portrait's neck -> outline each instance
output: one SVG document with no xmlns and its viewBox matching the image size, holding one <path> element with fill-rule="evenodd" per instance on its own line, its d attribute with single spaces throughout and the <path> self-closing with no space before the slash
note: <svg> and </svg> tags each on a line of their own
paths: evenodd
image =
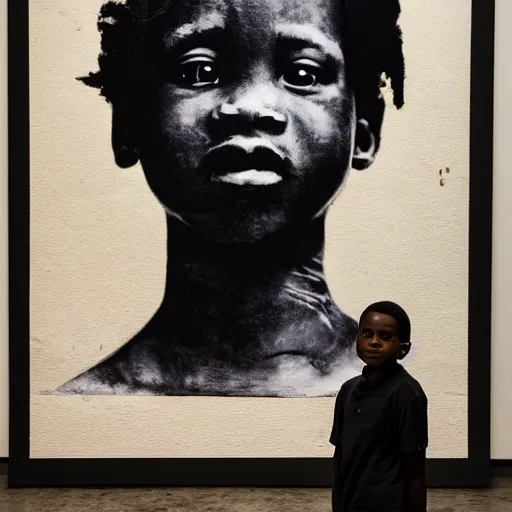
<svg viewBox="0 0 512 512">
<path fill-rule="evenodd" d="M 189 292 L 191 300 L 196 301 L 199 293 L 201 297 L 209 296 L 216 301 L 220 296 L 224 300 L 231 298 L 239 304 L 241 297 L 233 298 L 233 292 L 248 293 L 253 289 L 261 295 L 269 294 L 273 297 L 278 289 L 288 283 L 297 282 L 308 276 L 308 270 L 314 271 L 315 280 L 310 280 L 316 290 L 325 286 L 323 271 L 324 217 L 317 219 L 299 229 L 290 229 L 262 242 L 233 244 L 219 243 L 200 236 L 197 232 L 170 215 L 167 219 L 167 276 L 164 303 L 173 303 L 176 289 Z"/>
<path fill-rule="evenodd" d="M 294 334 L 294 330 L 300 328 L 311 336 L 317 329 L 330 331 L 327 337 L 335 336 L 335 321 L 328 314 L 339 312 L 330 298 L 323 271 L 324 217 L 319 218 L 298 229 L 280 233 L 272 239 L 261 243 L 243 244 L 219 244 L 200 237 L 196 232 L 173 217 L 168 217 L 168 251 L 167 278 L 163 302 L 155 317 L 160 327 L 165 326 L 172 330 L 194 332 L 201 336 L 211 333 L 211 339 L 202 341 L 209 344 L 220 338 L 224 343 L 243 343 L 270 353 L 277 350 L 275 344 L 289 339 L 290 347 L 282 346 L 283 350 L 299 350 L 291 345 L 304 346 L 304 332 Z M 316 334 L 320 342 L 325 343 L 325 335 Z M 216 332 L 223 328 L 222 337 Z"/>
<path fill-rule="evenodd" d="M 233 243 L 217 242 L 200 235 L 196 231 L 174 217 L 168 215 L 167 219 L 168 263 L 168 272 L 172 273 L 177 268 L 184 267 L 190 270 L 191 266 L 207 268 L 224 277 L 235 272 L 240 272 L 245 275 L 249 272 L 254 275 L 264 274 L 268 276 L 277 270 L 280 275 L 285 269 L 292 270 L 296 265 L 300 265 L 315 259 L 321 259 L 323 255 L 324 239 L 325 233 L 324 226 L 325 220 L 324 216 L 294 228 L 280 231 L 272 237 L 268 237 L 262 241 L 249 243 Z"/>
</svg>

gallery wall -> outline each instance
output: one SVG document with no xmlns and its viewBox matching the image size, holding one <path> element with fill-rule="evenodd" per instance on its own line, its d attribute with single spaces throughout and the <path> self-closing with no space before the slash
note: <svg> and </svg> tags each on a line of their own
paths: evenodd
<svg viewBox="0 0 512 512">
<path fill-rule="evenodd" d="M 512 376 L 509 370 L 509 366 L 512 359 L 512 347 L 509 342 L 507 321 L 512 313 L 512 306 L 508 296 L 512 287 L 512 272 L 509 271 L 507 262 L 511 261 L 512 251 L 512 229 L 509 221 L 512 211 L 506 192 L 512 189 L 512 176 L 507 171 L 509 127 L 512 120 L 512 93 L 507 86 L 512 76 L 512 71 L 506 57 L 512 46 L 512 36 L 507 30 L 507 26 L 512 20 L 512 4 L 507 0 L 497 0 L 497 27 L 496 116 L 495 213 L 494 293 L 493 314 L 493 379 L 492 456 L 496 459 L 512 459 L 512 439 L 508 436 L 512 426 L 512 411 L 507 391 L 512 384 Z M 0 253 L 0 356 L 0 457 L 6 457 L 8 453 L 8 400 L 7 373 L 8 353 L 7 317 L 7 131 L 7 99 L 6 95 L 7 75 L 7 53 L 6 0 L 0 0 L 0 209 L 0 238 L 3 242 Z"/>
<path fill-rule="evenodd" d="M 512 258 L 512 204 L 509 197 L 512 190 L 512 174 L 510 170 L 510 153 L 512 114 L 512 91 L 510 84 L 512 77 L 512 64 L 510 58 L 512 47 L 512 34 L 510 30 L 512 19 L 512 2 L 508 0 L 497 0 L 496 24 L 495 119 L 494 186 L 494 216 L 493 287 L 492 382 L 491 454 L 493 459 L 512 459 L 512 408 L 509 391 L 512 386 L 512 373 L 510 369 L 512 361 L 512 345 L 510 341 L 510 320 L 512 316 L 512 302 L 510 298 L 512 290 L 512 271 L 510 265 Z"/>
</svg>

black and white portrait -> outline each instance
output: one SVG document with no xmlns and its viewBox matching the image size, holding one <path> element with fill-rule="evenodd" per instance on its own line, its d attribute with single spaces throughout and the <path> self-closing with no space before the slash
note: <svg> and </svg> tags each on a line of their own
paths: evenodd
<svg viewBox="0 0 512 512">
<path fill-rule="evenodd" d="M 482 320 L 487 243 L 483 210 L 489 212 L 489 124 L 478 117 L 488 108 L 477 97 L 490 72 L 477 44 L 492 17 L 485 18 L 470 0 L 120 0 L 12 0 L 11 62 L 12 68 L 10 147 L 11 347 L 13 355 L 13 399 L 21 424 L 28 419 L 29 432 L 13 432 L 29 440 L 31 459 L 324 459 L 333 456 L 329 439 L 335 396 L 342 385 L 363 369 L 354 347 L 360 314 L 369 303 L 387 299 L 403 306 L 410 316 L 412 349 L 403 366 L 420 381 L 430 401 L 431 458 L 466 459 L 476 412 L 469 392 L 477 366 L 468 364 L 485 346 Z M 29 413 L 17 406 L 29 399 Z"/>
<path fill-rule="evenodd" d="M 403 366 L 419 380 L 429 399 L 429 474 L 442 485 L 481 484 L 488 478 L 487 454 L 488 410 L 488 389 L 491 298 L 493 3 L 482 0 L 9 0 L 9 262 L 10 430 L 13 485 L 328 485 L 334 447 L 329 442 L 337 393 L 345 382 L 363 370 L 355 348 L 360 313 L 371 303 L 388 299 L 406 309 L 411 321 L 411 350 Z"/>
<path fill-rule="evenodd" d="M 363 172 L 372 165 L 380 148 L 385 106 L 382 90 L 386 85 L 392 90 L 394 106 L 400 109 L 404 102 L 404 66 L 399 0 L 131 0 L 103 4 L 98 21 L 101 43 L 97 69 L 78 77 L 83 86 L 98 89 L 105 109 L 112 108 L 111 140 L 117 171 L 141 164 L 147 184 L 164 211 L 167 225 L 167 260 L 165 290 L 161 304 L 150 320 L 124 346 L 60 387 L 58 393 L 249 396 L 334 396 L 343 380 L 355 374 L 360 367 L 353 347 L 358 323 L 333 300 L 324 272 L 325 216 L 352 169 Z"/>
</svg>

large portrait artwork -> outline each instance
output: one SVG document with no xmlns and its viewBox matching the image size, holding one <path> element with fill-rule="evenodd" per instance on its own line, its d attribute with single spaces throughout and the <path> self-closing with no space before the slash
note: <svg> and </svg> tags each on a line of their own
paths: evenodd
<svg viewBox="0 0 512 512">
<path fill-rule="evenodd" d="M 388 300 L 400 304 L 412 319 L 411 351 L 402 363 L 421 384 L 429 398 L 429 461 L 434 481 L 456 485 L 484 480 L 486 441 L 478 432 L 486 432 L 488 376 L 492 154 L 492 71 L 493 7 L 487 0 L 29 0 L 10 0 L 10 283 L 11 405 L 13 480 L 19 483 L 124 483 L 320 485 L 328 484 L 332 451 L 329 439 L 336 394 L 344 382 L 362 372 L 355 345 L 359 316 L 368 304 Z"/>
<path fill-rule="evenodd" d="M 343 379 L 357 371 L 354 342 L 358 324 L 331 297 L 323 266 L 326 212 L 352 167 L 361 170 L 370 167 L 379 149 L 384 111 L 383 78 L 392 83 L 395 105 L 403 106 L 404 69 L 398 0 L 386 0 L 370 10 L 361 2 L 348 2 L 344 10 L 338 1 L 247 0 L 176 2 L 167 1 L 129 0 L 124 4 L 109 2 L 102 6 L 98 25 L 102 47 L 98 71 L 80 79 L 84 84 L 99 89 L 112 108 L 112 145 L 117 165 L 124 168 L 140 162 L 150 189 L 164 209 L 167 223 L 167 266 L 164 297 L 154 316 L 135 336 L 112 355 L 60 388 L 63 393 L 135 393 L 191 395 L 304 396 L 335 395 Z"/>
</svg>

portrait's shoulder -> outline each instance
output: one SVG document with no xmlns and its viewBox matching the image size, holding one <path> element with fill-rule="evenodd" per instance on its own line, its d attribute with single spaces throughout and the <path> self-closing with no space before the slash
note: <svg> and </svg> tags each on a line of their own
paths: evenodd
<svg viewBox="0 0 512 512">
<path fill-rule="evenodd" d="M 60 386 L 54 393 L 59 394 L 108 395 L 148 394 L 160 394 L 165 386 L 165 379 L 161 372 L 158 358 L 160 354 L 154 348 L 151 339 L 140 336 L 133 339 L 118 350 L 99 363 Z"/>
<path fill-rule="evenodd" d="M 126 381 L 119 375 L 116 376 L 114 370 L 103 362 L 96 366 L 61 385 L 55 392 L 55 394 L 73 394 L 96 395 L 119 394 L 126 394 L 130 393 L 130 387 Z"/>
<path fill-rule="evenodd" d="M 358 322 L 353 317 L 341 310 L 337 308 L 336 315 L 336 327 L 338 331 L 341 336 L 355 339 L 357 337 L 358 329 Z"/>
</svg>

